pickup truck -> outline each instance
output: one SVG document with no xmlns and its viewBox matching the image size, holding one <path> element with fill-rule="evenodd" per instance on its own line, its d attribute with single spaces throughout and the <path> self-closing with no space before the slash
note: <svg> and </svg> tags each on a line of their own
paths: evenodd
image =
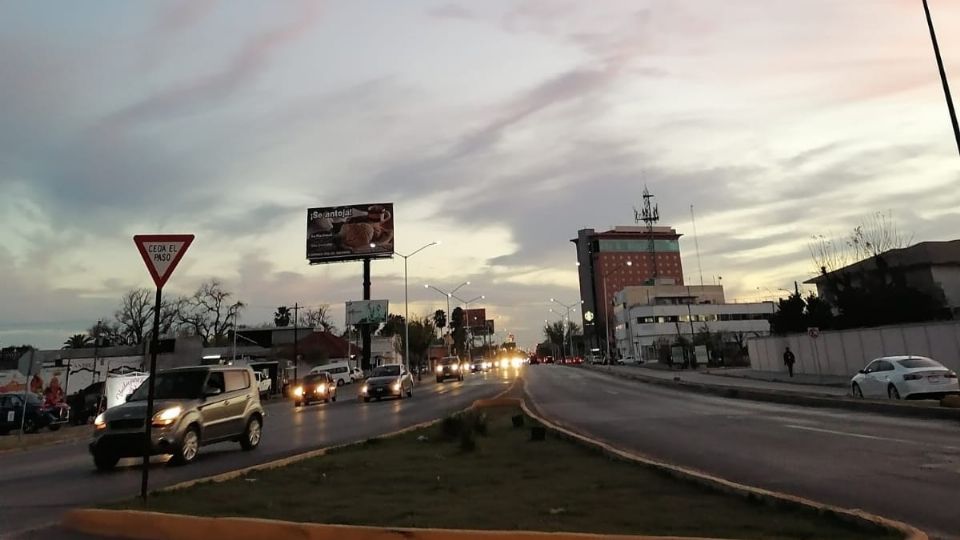
<svg viewBox="0 0 960 540">
<path fill-rule="evenodd" d="M 263 398 L 269 395 L 270 391 L 272 387 L 272 380 L 268 374 L 260 371 L 256 371 L 255 374 L 259 391 L 260 397 Z"/>
</svg>

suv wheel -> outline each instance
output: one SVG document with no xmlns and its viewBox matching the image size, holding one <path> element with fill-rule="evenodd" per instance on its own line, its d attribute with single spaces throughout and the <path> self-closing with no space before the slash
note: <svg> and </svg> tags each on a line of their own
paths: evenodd
<svg viewBox="0 0 960 540">
<path fill-rule="evenodd" d="M 185 433 L 181 442 L 176 452 L 173 457 L 172 462 L 178 465 L 185 465 L 194 461 L 199 453 L 200 443 L 200 439 L 198 431 L 196 427 L 190 427 Z"/>
<path fill-rule="evenodd" d="M 103 451 L 94 453 L 94 463 L 97 469 L 101 471 L 108 471 L 113 469 L 120 459 L 115 455 L 104 452 Z"/>
<path fill-rule="evenodd" d="M 255 449 L 260 443 L 262 436 L 262 423 L 258 416 L 252 416 L 248 422 L 245 430 L 240 442 L 242 449 L 249 451 Z"/>
</svg>

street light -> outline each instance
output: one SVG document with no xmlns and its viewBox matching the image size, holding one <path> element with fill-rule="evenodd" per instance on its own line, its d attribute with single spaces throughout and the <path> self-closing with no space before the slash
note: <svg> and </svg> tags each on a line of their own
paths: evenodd
<svg viewBox="0 0 960 540">
<path fill-rule="evenodd" d="M 411 253 L 405 255 L 400 253 L 393 252 L 404 259 L 404 290 L 405 296 L 404 337 L 405 352 L 404 359 L 407 371 L 410 372 L 409 349 L 409 330 L 408 321 L 409 317 L 408 304 L 408 259 L 420 252 L 432 246 L 440 244 L 440 241 L 434 241 L 419 248 Z"/>
<path fill-rule="evenodd" d="M 609 304 L 607 304 L 604 311 L 605 327 L 606 354 L 608 363 L 610 360 L 609 333 Z M 605 304 L 607 301 L 607 291 L 606 278 L 615 271 L 623 269 L 619 266 L 618 266 L 610 269 L 602 275 L 603 291 L 603 297 Z M 626 266 L 628 267 L 632 266 L 632 261 L 626 261 Z M 632 336 L 630 338 L 632 341 Z"/>
<path fill-rule="evenodd" d="M 933 24 L 928 4 L 928 0 L 923 0 L 923 5 L 934 52 L 943 89 L 958 149 L 960 153 L 960 129 L 950 90 Z"/>
<path fill-rule="evenodd" d="M 564 307 L 566 311 L 565 317 L 566 319 L 566 323 L 563 329 L 564 331 L 564 341 L 569 343 L 568 344 L 569 353 L 572 358 L 572 336 L 569 335 L 570 317 L 570 312 L 575 310 L 577 303 L 570 304 L 568 305 L 558 301 L 554 298 L 550 298 L 550 301 Z"/>
<path fill-rule="evenodd" d="M 464 316 L 466 319 L 465 334 L 470 334 L 470 325 L 468 313 L 469 305 L 479 300 L 485 299 L 484 295 L 478 296 L 470 300 L 464 300 L 451 293 L 451 297 L 458 300 L 464 304 Z M 471 340 L 467 342 L 468 352 L 468 361 L 472 360 L 471 354 L 472 348 Z"/>
<path fill-rule="evenodd" d="M 451 323 L 450 304 L 450 299 L 457 291 L 463 287 L 471 284 L 470 280 L 462 283 L 449 292 L 429 284 L 425 284 L 424 287 L 426 289 L 431 289 L 445 296 L 447 300 L 447 305 L 446 318 L 448 327 Z"/>
</svg>

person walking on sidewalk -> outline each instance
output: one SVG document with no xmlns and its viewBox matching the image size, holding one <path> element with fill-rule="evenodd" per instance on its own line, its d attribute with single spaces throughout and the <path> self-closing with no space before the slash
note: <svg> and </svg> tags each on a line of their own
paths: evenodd
<svg viewBox="0 0 960 540">
<path fill-rule="evenodd" d="M 789 374 L 790 378 L 794 377 L 793 368 L 795 361 L 795 356 L 788 346 L 785 351 L 783 357 L 784 362 L 787 367 Z"/>
</svg>

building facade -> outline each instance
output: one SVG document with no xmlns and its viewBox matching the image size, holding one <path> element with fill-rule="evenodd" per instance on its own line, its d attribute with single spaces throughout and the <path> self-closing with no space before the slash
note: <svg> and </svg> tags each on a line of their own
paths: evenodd
<svg viewBox="0 0 960 540">
<path fill-rule="evenodd" d="M 615 293 L 614 302 L 616 353 L 620 358 L 633 358 L 643 361 L 657 361 L 657 343 L 665 341 L 673 343 L 679 336 L 691 341 L 696 334 L 706 331 L 711 333 L 732 336 L 739 333 L 753 337 L 770 335 L 770 321 L 775 309 L 774 302 L 744 303 L 726 304 L 722 286 L 681 286 L 657 285 L 627 287 Z"/>
<path fill-rule="evenodd" d="M 672 227 L 652 226 L 652 231 L 643 226 L 617 226 L 612 229 L 598 232 L 593 229 L 580 229 L 576 238 L 570 241 L 576 245 L 580 292 L 582 303 L 581 317 L 585 336 L 590 347 L 602 349 L 606 346 L 603 338 L 609 326 L 610 336 L 613 329 L 612 307 L 615 292 L 631 286 L 660 284 L 671 285 L 683 285 L 683 273 L 679 245 L 680 235 Z"/>
</svg>

